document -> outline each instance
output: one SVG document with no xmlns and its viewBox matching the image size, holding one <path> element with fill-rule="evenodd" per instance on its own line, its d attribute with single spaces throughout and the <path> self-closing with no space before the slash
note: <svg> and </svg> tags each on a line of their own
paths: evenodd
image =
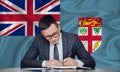
<svg viewBox="0 0 120 72">
<path fill-rule="evenodd" d="M 66 70 L 73 69 L 71 70 L 80 69 L 85 69 L 90 70 L 92 68 L 86 67 L 74 66 L 51 66 L 53 67 L 48 67 L 36 68 L 22 68 L 22 70 L 34 70 L 32 71 L 37 70 L 49 70 L 53 69 Z"/>
<path fill-rule="evenodd" d="M 53 66 L 49 68 L 58 69 L 92 69 L 90 67 L 86 67 L 74 66 Z"/>
<path fill-rule="evenodd" d="M 52 69 L 47 67 L 44 67 L 40 68 L 22 68 L 22 70 L 48 70 Z"/>
</svg>

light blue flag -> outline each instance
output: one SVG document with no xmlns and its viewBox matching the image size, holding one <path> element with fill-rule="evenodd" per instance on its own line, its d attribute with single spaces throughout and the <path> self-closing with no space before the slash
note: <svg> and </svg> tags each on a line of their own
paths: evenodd
<svg viewBox="0 0 120 72">
<path fill-rule="evenodd" d="M 78 18 L 81 17 L 98 17 L 102 18 L 102 43 L 100 47 L 94 52 L 93 51 L 92 55 L 96 62 L 96 68 L 104 68 L 111 69 L 120 70 L 120 43 L 119 45 L 120 41 L 120 0 L 61 0 L 61 24 L 62 28 L 68 32 L 72 32 L 77 34 L 78 30 Z"/>
<path fill-rule="evenodd" d="M 20 67 L 20 62 L 24 55 L 26 51 L 29 47 L 34 38 L 35 37 L 30 37 L 16 36 L 18 37 L 13 36 L 9 37 L 11 36 L 8 36 L 4 37 L 0 37 L 0 68 L 7 68 L 11 67 L 9 68 L 14 67 Z"/>
</svg>

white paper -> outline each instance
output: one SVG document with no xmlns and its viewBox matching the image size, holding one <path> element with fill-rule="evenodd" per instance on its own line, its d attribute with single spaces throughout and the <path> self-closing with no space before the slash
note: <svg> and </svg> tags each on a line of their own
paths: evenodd
<svg viewBox="0 0 120 72">
<path fill-rule="evenodd" d="M 92 68 L 86 67 L 74 66 L 53 66 L 49 68 L 58 69 L 90 69 Z"/>
</svg>

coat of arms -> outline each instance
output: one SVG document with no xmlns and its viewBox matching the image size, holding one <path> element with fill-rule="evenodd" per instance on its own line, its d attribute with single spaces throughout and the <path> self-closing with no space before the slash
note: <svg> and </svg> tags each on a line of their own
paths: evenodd
<svg viewBox="0 0 120 72">
<path fill-rule="evenodd" d="M 88 52 L 91 53 L 98 49 L 101 43 L 102 37 L 102 19 L 100 18 L 79 18 L 78 21 L 78 35 L 80 40 L 81 40 L 85 47 Z"/>
</svg>

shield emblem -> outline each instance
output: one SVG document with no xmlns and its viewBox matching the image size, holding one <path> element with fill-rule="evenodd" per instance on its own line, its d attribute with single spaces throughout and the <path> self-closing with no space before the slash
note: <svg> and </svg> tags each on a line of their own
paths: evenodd
<svg viewBox="0 0 120 72">
<path fill-rule="evenodd" d="M 80 40 L 81 40 L 85 47 L 88 52 L 91 53 L 95 51 L 100 47 L 102 39 L 102 18 L 78 18 L 78 35 Z"/>
</svg>

